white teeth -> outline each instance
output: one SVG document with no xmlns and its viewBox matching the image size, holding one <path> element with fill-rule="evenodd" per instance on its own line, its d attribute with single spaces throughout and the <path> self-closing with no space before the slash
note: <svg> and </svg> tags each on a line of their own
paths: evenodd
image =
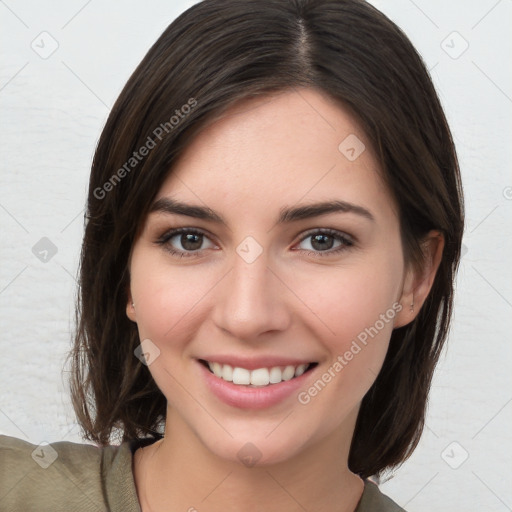
<svg viewBox="0 0 512 512">
<path fill-rule="evenodd" d="M 269 372 L 267 368 L 261 368 L 252 371 L 250 379 L 251 384 L 257 386 L 265 386 L 269 384 L 270 379 Z"/>
<path fill-rule="evenodd" d="M 234 385 L 235 384 L 241 384 L 246 385 L 250 384 L 251 374 L 252 373 L 248 370 L 243 368 L 238 367 L 234 367 L 232 375 Z"/>
<path fill-rule="evenodd" d="M 222 379 L 223 379 L 230 382 L 233 381 L 233 368 L 229 365 L 225 364 L 227 365 L 223 365 L 222 376 L 221 374 Z"/>
<path fill-rule="evenodd" d="M 282 379 L 286 381 L 287 381 L 293 378 L 295 373 L 295 367 L 293 366 L 286 366 L 283 372 L 282 373 Z"/>
<path fill-rule="evenodd" d="M 222 365 L 219 364 L 221 363 L 214 362 L 210 368 L 217 377 L 221 377 L 222 375 Z"/>
<path fill-rule="evenodd" d="M 282 381 L 282 373 L 280 368 L 278 367 L 272 367 L 270 371 L 270 375 L 269 382 L 273 384 L 278 383 Z"/>
<path fill-rule="evenodd" d="M 295 376 L 297 377 L 303 374 L 307 368 L 308 366 L 308 364 L 302 364 L 297 367 L 295 371 Z"/>
<path fill-rule="evenodd" d="M 284 367 L 259 368 L 251 371 L 240 367 L 233 367 L 229 365 L 215 362 L 208 362 L 209 369 L 218 377 L 238 385 L 266 386 L 270 384 L 276 384 L 285 381 L 291 380 L 292 378 L 301 376 L 308 368 L 310 364 L 301 364 L 296 367 L 291 365 Z"/>
</svg>

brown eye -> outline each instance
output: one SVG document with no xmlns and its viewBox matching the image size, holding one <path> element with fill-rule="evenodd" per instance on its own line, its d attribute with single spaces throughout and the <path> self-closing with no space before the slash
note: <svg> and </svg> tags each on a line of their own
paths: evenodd
<svg viewBox="0 0 512 512">
<path fill-rule="evenodd" d="M 191 233 L 182 233 L 184 234 L 175 235 L 175 237 L 171 237 L 170 241 L 172 238 L 179 237 L 179 242 L 185 250 L 189 250 L 192 251 L 200 249 L 203 241 L 202 236 L 203 235 Z"/>
<path fill-rule="evenodd" d="M 308 242 L 309 247 L 303 247 L 303 250 L 308 251 L 308 254 L 319 256 L 330 255 L 336 254 L 354 245 L 353 239 L 344 233 L 328 229 L 330 230 L 319 230 L 311 232 L 301 239 L 301 243 Z"/>
<path fill-rule="evenodd" d="M 331 249 L 335 241 L 332 235 L 318 234 L 311 237 L 311 243 L 312 247 L 316 250 L 327 250 Z"/>
<path fill-rule="evenodd" d="M 169 252 L 174 255 L 181 257 L 187 257 L 194 256 L 202 250 L 208 248 L 214 247 L 210 240 L 210 246 L 204 247 L 204 242 L 209 239 L 205 234 L 198 230 L 187 228 L 179 228 L 167 232 L 155 242 L 161 245 Z"/>
</svg>

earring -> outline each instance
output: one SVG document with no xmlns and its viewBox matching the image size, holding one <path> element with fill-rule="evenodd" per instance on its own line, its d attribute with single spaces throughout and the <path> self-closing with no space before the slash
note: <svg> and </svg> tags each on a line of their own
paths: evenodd
<svg viewBox="0 0 512 512">
<path fill-rule="evenodd" d="M 414 311 L 414 301 L 413 301 L 410 306 L 410 312 L 413 313 Z"/>
<path fill-rule="evenodd" d="M 131 303 L 132 308 L 134 308 L 135 304 L 134 306 L 134 302 Z"/>
</svg>

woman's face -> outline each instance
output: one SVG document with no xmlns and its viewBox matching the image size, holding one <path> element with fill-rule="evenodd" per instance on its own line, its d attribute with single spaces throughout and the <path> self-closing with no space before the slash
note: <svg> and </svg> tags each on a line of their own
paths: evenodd
<svg viewBox="0 0 512 512">
<path fill-rule="evenodd" d="M 381 369 L 393 328 L 413 319 L 403 294 L 408 277 L 404 264 L 397 213 L 389 193 L 382 181 L 369 142 L 351 115 L 321 93 L 309 88 L 243 101 L 198 136 L 187 149 L 162 186 L 139 238 L 134 245 L 130 262 L 130 298 L 126 314 L 137 323 L 143 350 L 148 356 L 149 370 L 168 401 L 167 429 L 182 429 L 215 454 L 226 459 L 269 463 L 283 461 L 325 442 L 350 441 L 360 403 Z M 188 235 L 176 230 L 191 230 Z"/>
</svg>

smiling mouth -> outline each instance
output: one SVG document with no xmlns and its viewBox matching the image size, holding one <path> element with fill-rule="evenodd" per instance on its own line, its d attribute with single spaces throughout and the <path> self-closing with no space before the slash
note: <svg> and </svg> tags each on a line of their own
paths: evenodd
<svg viewBox="0 0 512 512">
<path fill-rule="evenodd" d="M 199 362 L 217 377 L 234 384 L 250 387 L 264 387 L 269 386 L 293 379 L 300 376 L 316 367 L 318 363 L 315 362 L 302 364 L 294 366 L 290 365 L 286 366 L 277 366 L 266 368 L 261 368 L 250 370 L 240 367 L 236 367 L 226 364 L 199 359 Z"/>
</svg>

